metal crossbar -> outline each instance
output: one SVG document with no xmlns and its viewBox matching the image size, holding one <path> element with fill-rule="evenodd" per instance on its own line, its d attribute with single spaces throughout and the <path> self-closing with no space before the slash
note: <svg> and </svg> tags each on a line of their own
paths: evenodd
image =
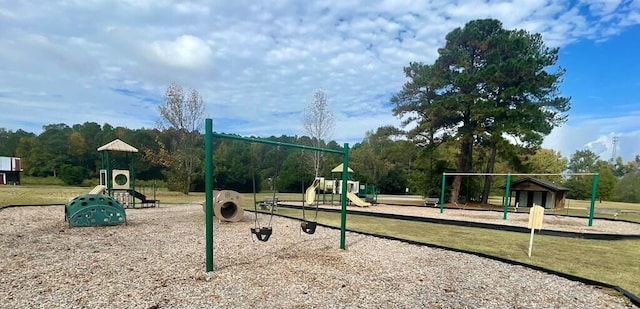
<svg viewBox="0 0 640 309">
<path fill-rule="evenodd" d="M 344 150 L 339 150 L 333 149 L 316 147 L 297 144 L 280 142 L 276 141 L 269 140 L 256 138 L 251 138 L 221 133 L 212 133 L 212 137 L 224 138 L 228 139 L 244 141 L 249 142 L 266 144 L 289 147 L 294 148 L 326 152 L 340 154 L 344 154 Z"/>
</svg>

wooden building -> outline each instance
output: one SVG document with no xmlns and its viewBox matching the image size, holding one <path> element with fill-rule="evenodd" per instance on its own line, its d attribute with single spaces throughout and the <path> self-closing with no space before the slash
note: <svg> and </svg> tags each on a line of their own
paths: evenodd
<svg viewBox="0 0 640 309">
<path fill-rule="evenodd" d="M 552 182 L 534 178 L 528 177 L 516 181 L 512 181 L 510 185 L 510 195 L 509 206 L 515 206 L 517 202 L 519 207 L 532 207 L 534 203 L 548 209 L 553 208 L 563 208 L 564 206 L 565 194 L 570 190 L 567 188 L 559 185 Z"/>
<path fill-rule="evenodd" d="M 20 185 L 20 175 L 23 170 L 21 158 L 12 157 L 8 157 L 0 156 L 0 185 Z"/>
</svg>

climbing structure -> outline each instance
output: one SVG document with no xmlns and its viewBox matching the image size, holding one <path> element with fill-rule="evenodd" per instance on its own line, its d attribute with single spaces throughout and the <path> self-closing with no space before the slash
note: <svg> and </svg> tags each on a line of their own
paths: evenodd
<svg viewBox="0 0 640 309">
<path fill-rule="evenodd" d="M 160 203 L 155 199 L 149 199 L 146 195 L 141 193 L 136 190 L 135 175 L 135 153 L 138 153 L 138 149 L 126 143 L 119 139 L 116 139 L 111 142 L 100 147 L 97 150 L 102 153 L 102 168 L 100 171 L 100 184 L 106 186 L 107 194 L 123 204 L 125 208 L 136 208 L 136 201 L 139 207 L 156 207 Z M 124 153 L 124 159 L 121 157 L 115 160 L 113 153 Z"/>
<path fill-rule="evenodd" d="M 75 197 L 65 205 L 65 218 L 71 227 L 88 226 L 115 225 L 126 223 L 126 214 L 123 205 L 116 200 L 106 195 L 98 194 L 86 194 Z"/>
</svg>

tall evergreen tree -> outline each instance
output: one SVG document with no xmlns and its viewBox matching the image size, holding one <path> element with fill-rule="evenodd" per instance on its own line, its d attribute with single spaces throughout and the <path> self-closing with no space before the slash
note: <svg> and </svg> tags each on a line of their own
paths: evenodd
<svg viewBox="0 0 640 309">
<path fill-rule="evenodd" d="M 396 104 L 393 113 L 404 118 L 404 125 L 415 124 L 415 128 L 409 131 L 409 136 L 421 144 L 433 144 L 452 139 L 460 143 L 457 167 L 458 172 L 473 170 L 472 157 L 474 146 L 482 143 L 491 149 L 486 168 L 486 172 L 492 172 L 499 145 L 509 136 L 521 147 L 538 147 L 544 136 L 550 133 L 553 128 L 564 122 L 564 114 L 569 108 L 569 99 L 558 95 L 558 87 L 565 70 L 559 69 L 550 73 L 550 68 L 556 65 L 558 49 L 545 47 L 540 34 L 531 34 L 523 30 L 504 30 L 500 21 L 491 19 L 469 21 L 463 28 L 456 28 L 446 36 L 445 46 L 439 50 L 439 57 L 433 64 L 411 63 L 405 70 L 408 81 L 400 92 L 391 100 Z M 450 199 L 455 203 L 458 199 L 462 180 L 460 176 L 455 176 Z M 487 177 L 485 191 L 490 189 L 491 180 Z"/>
</svg>

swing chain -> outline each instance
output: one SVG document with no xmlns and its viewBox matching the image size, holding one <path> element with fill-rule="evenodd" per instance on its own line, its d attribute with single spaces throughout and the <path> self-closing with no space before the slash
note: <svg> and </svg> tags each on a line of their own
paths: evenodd
<svg viewBox="0 0 640 309">
<path fill-rule="evenodd" d="M 315 233 L 317 225 L 317 219 L 319 204 L 318 197 L 314 198 L 316 204 L 316 208 L 314 218 L 312 222 L 306 219 L 305 207 L 305 203 L 306 195 L 302 202 L 302 216 L 303 216 L 301 224 L 301 230 L 305 233 L 310 235 Z M 316 187 L 316 181 L 318 181 L 317 186 L 318 184 L 318 188 L 320 184 L 318 179 L 314 179 L 310 187 Z M 304 149 L 301 154 L 301 158 L 300 162 L 302 167 L 303 160 L 302 156 L 304 155 Z M 314 189 L 314 195 L 316 193 Z"/>
<path fill-rule="evenodd" d="M 253 169 L 253 174 L 252 182 L 253 186 L 254 208 L 255 219 L 254 222 L 254 228 L 251 228 L 250 231 L 260 241 L 264 242 L 268 241 L 272 234 L 273 230 L 271 226 L 274 213 L 275 203 L 277 203 L 275 195 L 277 190 L 277 179 L 279 175 L 280 163 L 282 162 L 278 162 L 278 166 L 276 170 L 276 174 L 273 178 L 273 201 L 274 205 L 272 205 L 270 213 L 269 221 L 267 226 L 259 227 L 259 223 L 258 214 L 256 192 L 255 171 L 255 167 L 253 149 L 252 147 L 252 155 L 251 162 Z M 277 149 L 277 157 L 278 161 L 280 161 L 280 147 L 278 144 Z"/>
</svg>

